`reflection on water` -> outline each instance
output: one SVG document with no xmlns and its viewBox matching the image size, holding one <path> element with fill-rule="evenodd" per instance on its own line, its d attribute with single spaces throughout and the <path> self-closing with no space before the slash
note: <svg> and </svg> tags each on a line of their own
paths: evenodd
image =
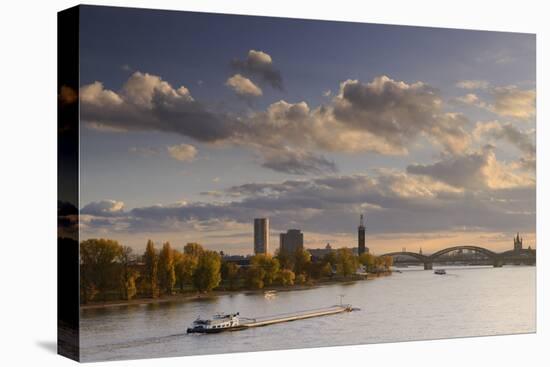
<svg viewBox="0 0 550 367">
<path fill-rule="evenodd" d="M 434 275 L 432 271 L 409 269 L 370 281 L 330 285 L 302 291 L 280 292 L 274 297 L 265 297 L 263 293 L 242 293 L 217 297 L 209 297 L 189 302 L 175 302 L 85 310 L 81 311 L 81 356 L 83 361 L 142 358 L 326 346 L 487 335 L 534 332 L 536 323 L 535 267 L 512 267 L 484 268 L 446 267 L 448 275 Z M 233 332 L 206 335 L 185 333 L 186 329 L 197 316 L 209 317 L 217 312 L 240 312 L 243 317 L 258 317 L 338 304 L 340 294 L 345 294 L 344 302 L 360 308 L 359 311 Z"/>
</svg>

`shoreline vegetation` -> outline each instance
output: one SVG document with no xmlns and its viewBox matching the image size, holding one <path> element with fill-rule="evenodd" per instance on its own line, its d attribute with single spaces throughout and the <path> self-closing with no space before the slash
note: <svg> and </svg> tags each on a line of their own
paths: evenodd
<svg viewBox="0 0 550 367">
<path fill-rule="evenodd" d="M 207 293 L 193 292 L 172 294 L 156 298 L 136 298 L 128 300 L 119 300 L 102 302 L 100 301 L 80 305 L 80 309 L 84 310 L 91 309 L 99 309 L 115 307 L 135 306 L 173 302 L 189 302 L 203 299 L 207 299 L 221 296 L 243 294 L 247 295 L 254 294 L 263 294 L 269 291 L 286 292 L 307 290 L 335 284 L 346 284 L 376 279 L 381 276 L 387 276 L 392 274 L 391 270 L 382 272 L 373 273 L 352 279 L 337 279 L 325 280 L 318 283 L 301 285 L 285 286 L 277 286 L 261 289 L 252 289 L 224 290 L 216 289 Z"/>
<path fill-rule="evenodd" d="M 348 248 L 341 248 L 328 252 L 321 258 L 313 258 L 307 249 L 300 248 L 291 253 L 277 252 L 274 256 L 267 254 L 260 254 L 249 257 L 244 261 L 231 261 L 220 253 L 205 249 L 198 243 L 189 243 L 180 251 L 173 249 L 168 242 L 164 243 L 161 249 L 157 250 L 154 243 L 149 239 L 144 254 L 134 254 L 132 248 L 120 245 L 117 241 L 106 239 L 88 239 L 80 243 L 80 289 L 81 309 L 93 309 L 131 305 L 153 304 L 165 302 L 205 299 L 222 295 L 260 293 L 267 291 L 289 291 L 309 289 L 329 284 L 346 283 L 371 279 L 378 276 L 391 274 L 392 257 L 378 257 L 368 253 L 357 256 Z"/>
</svg>

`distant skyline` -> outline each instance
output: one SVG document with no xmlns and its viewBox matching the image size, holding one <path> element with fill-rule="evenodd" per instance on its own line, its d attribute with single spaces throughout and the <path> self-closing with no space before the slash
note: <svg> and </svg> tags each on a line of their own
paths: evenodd
<svg viewBox="0 0 550 367">
<path fill-rule="evenodd" d="M 142 250 L 148 239 L 181 247 L 188 242 L 198 242 L 209 248 L 232 254 L 252 254 L 254 241 L 253 218 L 269 217 L 271 233 L 280 233 L 294 227 L 303 230 L 305 247 L 356 246 L 360 213 L 366 214 L 366 246 L 376 253 L 407 249 L 428 251 L 457 244 L 475 244 L 496 250 L 512 249 L 514 235 L 519 231 L 525 239 L 524 247 L 535 245 L 535 35 L 523 34 L 227 15 L 84 6 L 81 10 L 80 91 L 81 131 L 81 238 L 108 237 Z M 270 252 L 278 247 L 278 238 L 271 237 Z"/>
</svg>

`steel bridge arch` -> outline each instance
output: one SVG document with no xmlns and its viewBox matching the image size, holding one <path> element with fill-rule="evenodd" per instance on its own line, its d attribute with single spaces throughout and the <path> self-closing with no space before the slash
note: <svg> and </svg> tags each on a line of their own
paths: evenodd
<svg viewBox="0 0 550 367">
<path fill-rule="evenodd" d="M 418 253 L 410 252 L 404 251 L 406 252 L 400 251 L 402 252 L 392 252 L 380 255 L 378 256 L 382 257 L 389 256 L 389 257 L 400 256 L 409 256 L 417 259 L 422 262 L 426 262 L 430 260 L 430 258 L 429 257 Z"/>
<path fill-rule="evenodd" d="M 438 251 L 428 256 L 429 260 L 433 261 L 439 257 L 453 251 L 460 250 L 471 250 L 486 255 L 488 258 L 493 260 L 499 257 L 497 253 L 482 247 L 470 245 L 463 245 L 459 246 L 455 246 L 446 248 Z"/>
</svg>

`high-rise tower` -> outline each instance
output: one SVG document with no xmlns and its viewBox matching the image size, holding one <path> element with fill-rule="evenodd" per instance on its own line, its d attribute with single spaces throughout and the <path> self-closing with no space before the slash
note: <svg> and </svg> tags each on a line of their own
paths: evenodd
<svg viewBox="0 0 550 367">
<path fill-rule="evenodd" d="M 366 252 L 368 253 L 368 248 L 366 248 L 365 243 L 365 234 L 366 226 L 365 228 L 364 217 L 362 213 L 360 216 L 360 223 L 358 229 L 358 255 L 360 255 Z"/>
<path fill-rule="evenodd" d="M 293 254 L 299 249 L 303 249 L 303 244 L 304 240 L 303 233 L 298 229 L 290 229 L 285 233 L 280 233 L 280 246 L 279 251 L 291 254 Z"/>
<path fill-rule="evenodd" d="M 269 218 L 254 218 L 254 254 L 267 254 L 269 247 Z"/>
</svg>

